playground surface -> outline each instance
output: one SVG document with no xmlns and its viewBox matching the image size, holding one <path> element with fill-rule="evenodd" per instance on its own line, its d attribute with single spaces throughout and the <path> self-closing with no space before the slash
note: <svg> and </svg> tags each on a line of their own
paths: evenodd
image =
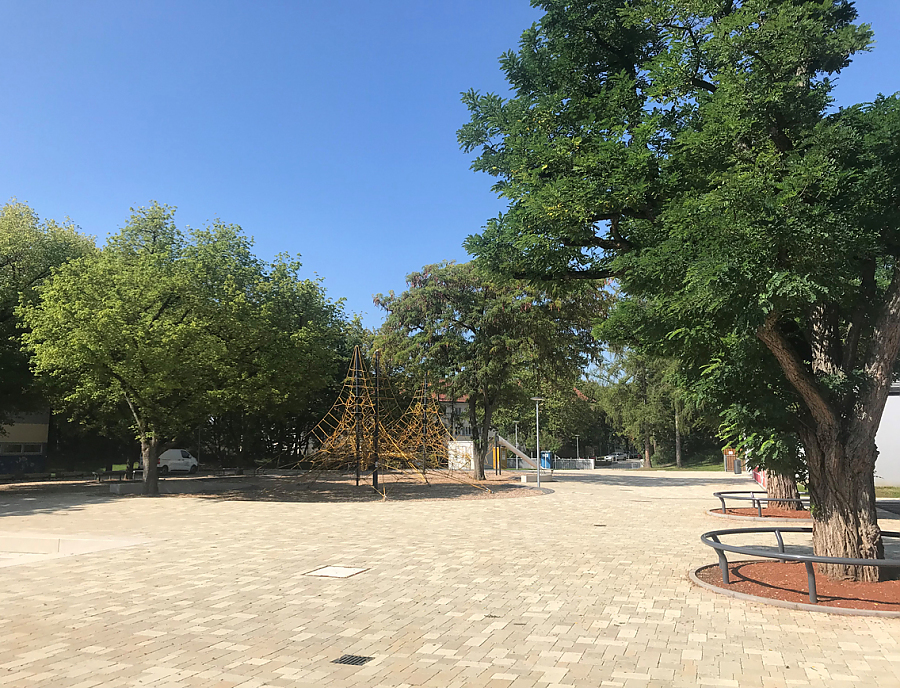
<svg viewBox="0 0 900 688">
<path fill-rule="evenodd" d="M 702 532 L 722 527 L 722 520 L 707 514 L 715 490 L 750 488 L 746 477 L 706 472 L 650 472 L 607 470 L 558 473 L 548 493 L 520 499 L 403 499 L 380 501 L 286 501 L 173 496 L 151 499 L 105 495 L 96 492 L 0 493 L 0 544 L 27 537 L 60 542 L 106 539 L 106 549 L 0 567 L 0 686 L 104 688 L 136 686 L 246 688 L 304 686 L 553 688 L 563 686 L 667 687 L 672 686 L 900 686 L 900 619 L 835 616 L 773 607 L 718 595 L 692 585 L 687 572 L 716 558 L 698 539 Z M 328 566 L 363 569 L 347 578 L 307 575 Z M 343 654 L 374 658 L 361 666 L 332 663 Z"/>
</svg>

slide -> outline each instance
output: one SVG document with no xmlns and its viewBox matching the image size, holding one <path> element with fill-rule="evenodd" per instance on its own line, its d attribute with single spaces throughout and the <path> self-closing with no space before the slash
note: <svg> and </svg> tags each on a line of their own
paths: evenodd
<svg viewBox="0 0 900 688">
<path fill-rule="evenodd" d="M 500 445 L 502 445 L 533 468 L 537 467 L 535 459 L 528 456 L 519 450 L 511 443 L 501 436 L 497 435 L 497 439 Z M 548 469 L 543 469 L 544 472 L 552 473 L 552 471 Z"/>
</svg>

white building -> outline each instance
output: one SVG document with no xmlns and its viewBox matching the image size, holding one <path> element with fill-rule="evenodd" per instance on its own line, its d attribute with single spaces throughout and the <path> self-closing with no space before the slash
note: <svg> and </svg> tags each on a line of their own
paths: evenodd
<svg viewBox="0 0 900 688">
<path fill-rule="evenodd" d="M 876 438 L 876 443 L 879 452 L 875 468 L 875 485 L 900 486 L 900 384 L 894 383 L 891 388 Z"/>
</svg>

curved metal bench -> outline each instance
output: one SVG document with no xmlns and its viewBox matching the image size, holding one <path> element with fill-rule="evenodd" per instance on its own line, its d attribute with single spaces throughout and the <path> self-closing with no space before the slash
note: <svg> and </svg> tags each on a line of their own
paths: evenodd
<svg viewBox="0 0 900 688">
<path fill-rule="evenodd" d="M 759 517 L 762 517 L 762 503 L 766 501 L 767 507 L 769 502 L 788 503 L 794 503 L 799 505 L 808 509 L 810 501 L 808 496 L 797 498 L 769 498 L 766 493 L 759 494 L 755 491 L 744 490 L 744 491 L 732 490 L 734 491 L 719 491 L 712 494 L 721 501 L 723 515 L 727 512 L 725 500 L 728 499 L 746 501 L 751 501 L 752 505 L 758 510 Z M 808 493 L 801 493 L 802 496 Z"/>
<path fill-rule="evenodd" d="M 711 531 L 703 534 L 700 539 L 702 543 L 713 548 L 717 552 L 724 585 L 730 584 L 730 579 L 726 551 L 756 557 L 778 559 L 783 562 L 794 561 L 804 563 L 806 569 L 810 604 L 818 603 L 814 563 L 834 564 L 854 566 L 900 567 L 900 560 L 882 559 L 860 559 L 786 553 L 782 533 L 812 533 L 812 527 L 765 527 L 763 528 L 742 528 Z M 740 546 L 730 545 L 720 542 L 720 536 L 753 533 L 775 533 L 779 552 L 760 549 L 750 546 Z M 886 537 L 900 538 L 900 532 L 882 531 L 881 536 Z"/>
</svg>

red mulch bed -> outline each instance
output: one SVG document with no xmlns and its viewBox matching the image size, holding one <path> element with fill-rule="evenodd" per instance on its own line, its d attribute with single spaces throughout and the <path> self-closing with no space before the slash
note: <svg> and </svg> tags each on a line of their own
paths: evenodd
<svg viewBox="0 0 900 688">
<path fill-rule="evenodd" d="M 809 520 L 811 518 L 809 510 L 788 510 L 777 507 L 767 507 L 762 510 L 762 517 L 778 518 L 801 519 Z M 731 515 L 749 516 L 758 517 L 760 512 L 755 508 L 728 508 L 725 513 Z M 717 513 L 722 513 L 722 508 L 713 510 Z"/>
<path fill-rule="evenodd" d="M 723 585 L 721 572 L 717 564 L 699 569 L 696 574 L 699 579 L 720 588 L 761 597 L 809 604 L 806 569 L 802 562 L 750 561 L 729 563 L 731 584 Z M 900 580 L 892 580 L 875 583 L 832 581 L 819 572 L 818 565 L 814 564 L 817 568 L 816 577 L 818 604 L 822 606 L 885 611 L 900 611 Z"/>
</svg>

